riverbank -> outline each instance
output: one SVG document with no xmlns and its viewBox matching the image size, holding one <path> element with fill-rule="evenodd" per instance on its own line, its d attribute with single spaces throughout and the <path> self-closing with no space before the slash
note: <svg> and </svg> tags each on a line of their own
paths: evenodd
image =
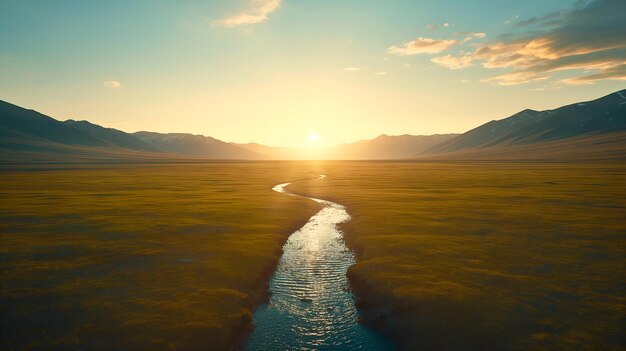
<svg viewBox="0 0 626 351">
<path fill-rule="evenodd" d="M 596 349 L 617 350 L 625 346 L 620 325 L 625 307 L 622 281 L 623 257 L 626 199 L 622 189 L 626 188 L 626 168 L 622 165 L 493 163 L 489 164 L 455 163 L 437 164 L 398 162 L 355 162 L 328 165 L 326 172 L 329 176 L 325 184 L 308 182 L 294 184 L 291 190 L 299 194 L 330 199 L 345 204 L 354 219 L 344 225 L 346 243 L 357 253 L 357 263 L 348 270 L 350 282 L 359 304 L 365 311 L 362 321 L 384 329 L 398 341 L 401 349 Z"/>
</svg>

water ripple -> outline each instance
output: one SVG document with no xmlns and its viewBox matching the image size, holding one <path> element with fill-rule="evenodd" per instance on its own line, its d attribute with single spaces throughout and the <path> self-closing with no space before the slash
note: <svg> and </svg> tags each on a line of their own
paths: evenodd
<svg viewBox="0 0 626 351">
<path fill-rule="evenodd" d="M 353 297 L 348 288 L 346 274 L 347 268 L 355 263 L 354 255 L 345 246 L 341 232 L 337 225 L 351 219 L 344 207 L 336 203 L 320 199 L 309 198 L 324 206 L 304 226 L 290 236 L 283 248 L 283 253 L 278 267 L 270 283 L 271 298 L 269 304 L 259 306 L 254 315 L 254 329 L 246 346 L 248 350 L 392 350 L 391 344 L 380 334 L 358 323 L 358 316 Z M 289 195 L 296 196 L 287 192 L 285 188 L 289 183 L 276 185 L 272 190 Z"/>
</svg>

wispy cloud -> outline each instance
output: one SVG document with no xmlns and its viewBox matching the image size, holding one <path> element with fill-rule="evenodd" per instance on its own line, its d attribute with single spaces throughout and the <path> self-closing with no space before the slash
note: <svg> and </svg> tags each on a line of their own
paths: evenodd
<svg viewBox="0 0 626 351">
<path fill-rule="evenodd" d="M 387 72 L 385 71 L 379 71 L 381 72 L 376 72 L 375 75 L 380 76 L 388 75 L 387 74 Z"/>
<path fill-rule="evenodd" d="M 106 88 L 118 88 L 122 87 L 122 83 L 116 80 L 111 80 L 109 81 L 105 81 L 103 82 L 103 86 Z"/>
<path fill-rule="evenodd" d="M 500 40 L 478 46 L 474 51 L 460 56 L 449 55 L 433 58 L 432 61 L 447 68 L 455 69 L 468 67 L 478 63 L 489 69 L 509 69 L 511 72 L 482 80 L 486 82 L 495 82 L 502 85 L 512 85 L 547 79 L 558 71 L 570 71 L 577 76 L 561 80 L 567 84 L 592 84 L 597 81 L 608 79 L 617 80 L 626 80 L 626 11 L 624 11 L 623 0 L 596 0 L 583 7 L 578 6 L 568 11 L 561 11 L 537 18 L 518 22 L 517 27 L 534 26 L 529 32 L 502 36 Z"/>
<path fill-rule="evenodd" d="M 431 61 L 437 64 L 445 67 L 451 69 L 459 69 L 469 67 L 473 65 L 473 57 L 470 55 L 466 55 L 458 57 L 451 55 L 444 55 L 446 56 L 436 57 L 432 58 Z"/>
<path fill-rule="evenodd" d="M 344 68 L 344 71 L 352 72 L 356 72 L 361 71 L 361 68 L 357 67 L 348 67 Z"/>
<path fill-rule="evenodd" d="M 606 68 L 596 72 L 597 73 L 590 74 L 564 79 L 562 81 L 567 84 L 576 85 L 581 85 L 592 84 L 598 81 L 606 79 L 619 80 L 626 81 L 626 63 L 618 66 Z"/>
<path fill-rule="evenodd" d="M 460 37 L 465 37 L 464 40 L 464 41 L 468 41 L 474 39 L 474 38 L 481 39 L 486 37 L 486 33 L 482 32 L 459 32 L 455 34 Z"/>
<path fill-rule="evenodd" d="M 432 54 L 437 54 L 459 43 L 461 41 L 454 39 L 447 40 L 445 39 L 435 39 L 419 37 L 413 41 L 406 42 L 401 46 L 392 46 L 387 49 L 387 53 L 398 55 Z"/>
<path fill-rule="evenodd" d="M 446 28 L 451 26 L 454 25 L 448 22 L 444 22 L 446 23 L 438 24 L 429 24 L 425 27 L 427 27 L 427 29 L 434 30 L 438 29 L 441 27 L 442 27 Z"/>
<path fill-rule="evenodd" d="M 506 85 L 504 86 L 526 83 L 533 81 L 542 80 L 548 79 L 548 76 L 542 75 L 537 73 L 529 72 L 516 72 L 495 76 L 481 80 L 481 82 L 495 82 L 501 85 Z"/>
<path fill-rule="evenodd" d="M 387 53 L 398 55 L 434 54 L 440 53 L 456 45 L 475 39 L 486 38 L 486 33 L 480 32 L 459 32 L 454 35 L 459 39 L 436 39 L 420 37 L 412 41 L 405 42 L 402 46 L 392 46 L 387 49 Z"/>
<path fill-rule="evenodd" d="M 229 28 L 260 23 L 268 19 L 268 15 L 278 9 L 281 4 L 281 0 L 252 0 L 251 8 L 247 11 L 239 14 L 215 21 L 211 24 L 215 27 L 222 27 Z"/>
</svg>

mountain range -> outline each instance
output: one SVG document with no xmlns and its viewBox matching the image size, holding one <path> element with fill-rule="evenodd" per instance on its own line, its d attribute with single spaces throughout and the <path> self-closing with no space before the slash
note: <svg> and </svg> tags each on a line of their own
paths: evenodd
<svg viewBox="0 0 626 351">
<path fill-rule="evenodd" d="M 60 121 L 35 111 L 0 101 L 0 163 L 97 162 L 163 162 L 198 161 L 212 159 L 233 160 L 308 159 L 337 159 L 374 160 L 397 159 L 428 160 L 574 160 L 578 159 L 607 160 L 626 160 L 626 90 L 621 90 L 595 100 L 572 104 L 551 110 L 539 111 L 527 109 L 506 118 L 489 122 L 462 134 L 380 136 L 375 138 L 324 148 L 303 148 L 273 147 L 255 143 L 243 144 L 229 143 L 208 136 L 179 133 L 157 133 L 144 131 L 129 133 L 84 121 L 69 120 Z"/>
<path fill-rule="evenodd" d="M 422 157 L 468 159 L 513 159 L 604 158 L 626 157 L 626 90 L 621 90 L 592 101 L 575 103 L 551 110 L 539 111 L 527 109 L 501 120 L 491 121 L 458 136 L 434 146 L 425 151 Z"/>
</svg>

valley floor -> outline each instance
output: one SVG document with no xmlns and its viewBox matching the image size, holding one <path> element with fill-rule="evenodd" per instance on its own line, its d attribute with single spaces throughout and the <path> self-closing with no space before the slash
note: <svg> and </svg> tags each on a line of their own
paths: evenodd
<svg viewBox="0 0 626 351">
<path fill-rule="evenodd" d="M 359 304 L 365 311 L 364 320 L 387 330 L 394 335 L 402 349 L 475 349 L 516 349 L 566 350 L 579 349 L 621 350 L 626 346 L 623 330 L 626 313 L 624 274 L 626 266 L 626 165 L 502 163 L 353 162 L 328 164 L 326 182 L 299 182 L 290 188 L 291 192 L 329 199 L 344 204 L 354 219 L 344 225 L 347 244 L 357 252 L 357 264 L 350 268 L 348 275 Z"/>
<path fill-rule="evenodd" d="M 95 165 L 74 169 L 25 168 L 20 171 L 3 171 L 0 186 L 1 283 L 0 297 L 2 349 L 232 349 L 250 332 L 253 308 L 266 297 L 267 285 L 288 236 L 320 208 L 312 201 L 277 193 L 270 189 L 279 183 L 310 178 L 312 174 L 326 174 L 328 178 L 290 184 L 289 191 L 345 204 L 353 219 L 343 226 L 346 242 L 357 254 L 357 263 L 347 272 L 365 322 L 386 329 L 403 349 L 623 349 L 626 345 L 623 334 L 626 305 L 624 274 L 626 267 L 626 165 L 594 164 L 363 162 L 310 162 L 241 162 L 176 165 L 115 166 Z"/>
<path fill-rule="evenodd" d="M 271 191 L 272 186 L 285 180 L 309 177 L 314 167 L 289 163 L 231 163 L 188 165 L 129 166 L 83 165 L 83 169 L 61 169 L 75 166 L 53 166 L 56 170 L 46 170 L 46 166 L 24 167 L 22 172 L 2 171 L 0 186 L 0 262 L 1 350 L 31 349 L 224 350 L 234 348 L 251 330 L 252 314 L 256 305 L 267 297 L 267 285 L 281 254 L 281 248 L 288 236 L 318 210 L 319 206 L 308 200 L 284 195 Z"/>
</svg>

